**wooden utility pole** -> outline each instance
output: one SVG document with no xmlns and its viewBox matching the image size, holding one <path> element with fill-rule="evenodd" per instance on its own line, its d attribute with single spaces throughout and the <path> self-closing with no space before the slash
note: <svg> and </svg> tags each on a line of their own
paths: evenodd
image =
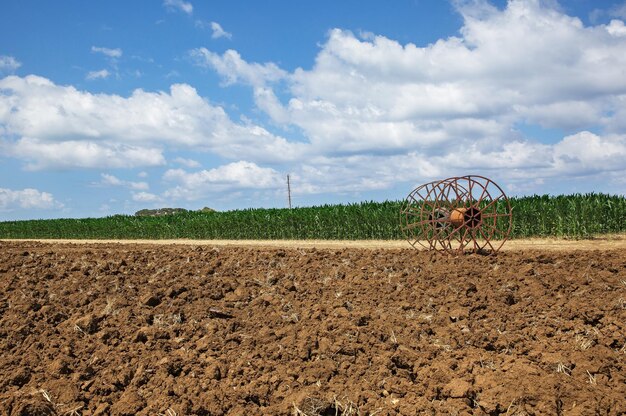
<svg viewBox="0 0 626 416">
<path fill-rule="evenodd" d="M 292 208 L 291 199 L 290 180 L 290 177 L 288 173 L 287 177 L 287 181 L 288 197 L 288 201 L 289 209 L 291 209 Z"/>
</svg>

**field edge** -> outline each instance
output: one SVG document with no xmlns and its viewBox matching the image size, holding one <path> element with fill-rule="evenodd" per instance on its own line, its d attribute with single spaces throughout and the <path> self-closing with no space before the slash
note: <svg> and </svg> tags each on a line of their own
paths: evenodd
<svg viewBox="0 0 626 416">
<path fill-rule="evenodd" d="M 133 245 L 180 245 L 203 246 L 263 247 L 276 248 L 309 248 L 332 249 L 353 248 L 376 249 L 414 249 L 406 240 L 223 240 L 165 239 L 160 240 L 146 239 L 125 239 L 121 240 L 101 239 L 0 239 L 0 242 L 33 242 L 49 244 L 110 244 Z M 515 239 L 506 241 L 501 250 L 506 251 L 535 250 L 603 250 L 626 249 L 626 234 L 612 234 L 585 239 L 545 238 Z"/>
</svg>

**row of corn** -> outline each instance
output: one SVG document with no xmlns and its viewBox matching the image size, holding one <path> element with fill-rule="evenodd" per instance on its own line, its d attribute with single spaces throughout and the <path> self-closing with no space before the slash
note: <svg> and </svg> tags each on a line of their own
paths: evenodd
<svg viewBox="0 0 626 416">
<path fill-rule="evenodd" d="M 118 215 L 101 218 L 12 221 L 0 222 L 0 238 L 55 238 L 78 239 L 171 239 L 175 238 L 204 239 L 398 239 L 405 238 L 399 227 L 399 213 L 402 201 L 386 201 L 339 205 L 328 205 L 287 209 L 249 209 L 220 212 L 190 212 L 158 217 L 145 217 Z M 626 232 L 626 197 L 592 193 L 561 196 L 530 196 L 510 199 L 513 215 L 512 238 L 559 236 L 563 237 L 582 238 L 596 235 Z"/>
</svg>

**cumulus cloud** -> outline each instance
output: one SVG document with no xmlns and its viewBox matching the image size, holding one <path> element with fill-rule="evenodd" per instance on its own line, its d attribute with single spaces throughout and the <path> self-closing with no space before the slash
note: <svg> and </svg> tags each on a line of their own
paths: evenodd
<svg viewBox="0 0 626 416">
<path fill-rule="evenodd" d="M 201 166 L 201 164 L 197 161 L 192 159 L 188 159 L 180 157 L 176 157 L 173 161 L 175 163 L 185 166 L 189 168 L 197 168 Z"/>
<path fill-rule="evenodd" d="M 256 105 L 268 114 L 271 118 L 279 123 L 284 124 L 289 122 L 288 112 L 279 101 L 272 89 L 266 85 L 285 80 L 289 74 L 273 63 L 249 63 L 242 59 L 238 51 L 228 50 L 221 55 L 204 48 L 198 48 L 190 51 L 190 55 L 195 61 L 200 66 L 214 69 L 223 79 L 223 86 L 240 83 L 252 86 L 254 90 L 254 97 Z"/>
<path fill-rule="evenodd" d="M 238 161 L 212 169 L 193 172 L 188 172 L 182 169 L 171 169 L 166 171 L 163 177 L 164 180 L 176 186 L 168 190 L 164 196 L 171 198 L 182 198 L 190 200 L 197 199 L 204 197 L 203 193 L 211 193 L 244 189 L 272 189 L 282 185 L 283 181 L 282 175 L 274 169 L 260 166 L 254 163 L 245 161 Z"/>
<path fill-rule="evenodd" d="M 346 30 L 332 29 L 310 69 L 299 68 L 289 74 L 274 64 L 248 62 L 232 49 L 220 55 L 201 47 L 190 52 L 202 65 L 212 68 L 222 77 L 225 86 L 238 83 L 251 86 L 256 105 L 276 123 L 286 129 L 297 128 L 308 140 L 307 156 L 319 162 L 297 172 L 310 190 L 328 189 L 330 176 L 353 177 L 355 189 L 376 189 L 389 186 L 411 169 L 425 179 L 429 173 L 460 172 L 487 170 L 499 176 L 568 177 L 611 169 L 626 171 L 626 164 L 620 159 L 626 130 L 626 78 L 623 73 L 626 63 L 626 40 L 623 20 L 613 20 L 607 25 L 585 26 L 580 19 L 568 16 L 553 2 L 534 0 L 511 0 L 502 10 L 485 1 L 460 1 L 454 2 L 465 23 L 457 35 L 421 47 L 372 34 L 358 35 Z M 541 137 L 528 136 L 516 128 L 520 123 L 563 131 L 562 140 L 543 142 Z M 283 103 L 274 92 L 276 82 L 285 82 L 289 95 Z M 576 147 L 594 149 L 605 148 L 604 152 L 594 150 L 592 159 L 584 150 L 576 153 Z M 386 173 L 388 163 L 400 174 Z"/>
<path fill-rule="evenodd" d="M 228 32 L 225 31 L 219 23 L 215 22 L 210 22 L 210 24 L 212 31 L 212 37 L 213 39 L 224 38 L 230 39 L 232 38 L 232 34 Z"/>
<path fill-rule="evenodd" d="M 621 178 L 626 170 L 626 135 L 610 135 L 602 136 L 586 131 L 567 136 L 552 145 L 523 139 L 507 142 L 500 146 L 486 146 L 479 143 L 469 144 L 459 149 L 438 154 L 413 151 L 403 154 L 389 155 L 376 153 L 344 156 L 318 156 L 291 168 L 292 192 L 296 195 L 331 193 L 342 194 L 384 190 L 404 182 L 418 183 L 441 178 L 471 173 L 482 173 L 507 183 L 527 183 L 540 188 L 546 179 L 562 181 L 568 178 L 590 177 L 600 175 L 610 178 Z"/>
<path fill-rule="evenodd" d="M 118 65 L 118 59 L 122 57 L 123 51 L 119 48 L 112 48 L 91 46 L 92 53 L 96 53 L 104 55 L 106 57 L 110 67 L 114 74 L 119 78 Z M 105 79 L 112 75 L 112 72 L 107 69 L 101 69 L 99 70 L 89 71 L 85 78 L 91 81 L 101 79 Z M 138 71 L 135 71 L 135 76 L 139 77 L 142 74 Z"/>
<path fill-rule="evenodd" d="M 198 48 L 190 51 L 190 55 L 195 59 L 198 65 L 212 68 L 224 78 L 225 85 L 230 85 L 239 82 L 255 86 L 261 86 L 269 82 L 275 82 L 285 77 L 287 73 L 283 70 L 273 63 L 257 64 L 259 63 L 249 63 L 243 60 L 238 52 L 234 50 L 228 50 L 222 55 L 210 51 L 206 48 Z"/>
<path fill-rule="evenodd" d="M 42 192 L 36 189 L 28 188 L 21 190 L 15 190 L 0 188 L 0 210 L 5 211 L 11 211 L 18 208 L 25 209 L 50 209 L 63 207 L 63 204 L 55 200 L 52 194 L 46 192 Z"/>
<path fill-rule="evenodd" d="M 480 172 L 515 185 L 515 189 L 530 189 L 552 179 L 556 182 L 605 175 L 611 180 L 626 176 L 626 76 L 626 39 L 623 20 L 616 18 L 605 24 L 585 25 L 580 19 L 568 16 L 551 1 L 511 0 L 501 9 L 481 0 L 454 2 L 464 22 L 458 34 L 426 45 L 406 43 L 373 34 L 358 34 L 342 29 L 330 30 L 311 67 L 286 71 L 273 62 L 248 62 L 235 50 L 218 53 L 202 47 L 189 52 L 195 63 L 219 73 L 223 86 L 241 84 L 249 86 L 257 107 L 271 118 L 271 130 L 246 120 L 233 122 L 222 108 L 212 104 L 188 84 L 173 84 L 168 91 L 152 92 L 137 90 L 128 96 L 93 94 L 37 77 L 8 77 L 0 81 L 0 145 L 5 153 L 24 160 L 31 169 L 67 167 L 123 168 L 164 165 L 166 152 L 206 151 L 224 161 L 222 167 L 196 171 L 195 161 L 181 158 L 172 159 L 183 169 L 168 169 L 163 176 L 169 189 L 161 196 L 135 191 L 134 199 L 169 198 L 197 199 L 206 194 L 253 189 L 276 193 L 284 187 L 284 173 L 290 171 L 296 194 L 351 193 L 389 189 L 399 183 L 417 183 L 439 177 Z M 550 138 L 542 137 L 542 128 L 551 130 Z"/>
<path fill-rule="evenodd" d="M 619 20 L 611 20 L 610 24 L 607 27 L 607 31 L 612 35 L 617 37 L 621 37 L 626 36 L 626 27 L 623 21 Z"/>
<path fill-rule="evenodd" d="M 96 183 L 96 185 L 103 186 L 119 186 L 126 187 L 133 190 L 140 190 L 144 191 L 149 189 L 148 183 L 144 182 L 137 182 L 122 180 L 113 175 L 102 173 L 100 182 Z"/>
<path fill-rule="evenodd" d="M 111 48 L 101 47 L 91 46 L 91 51 L 95 53 L 100 53 L 110 58 L 119 58 L 121 57 L 123 53 L 122 49 L 118 48 Z"/>
<path fill-rule="evenodd" d="M 18 69 L 22 64 L 16 59 L 12 56 L 0 55 L 0 73 L 5 72 L 11 73 Z"/>
<path fill-rule="evenodd" d="M 360 39 L 347 31 L 333 30 L 312 71 L 299 70 L 292 74 L 292 97 L 286 109 L 292 123 L 305 129 L 313 141 L 333 143 L 341 139 L 345 147 L 361 150 L 395 147 L 399 150 L 432 143 L 441 144 L 465 139 L 462 130 L 457 134 L 449 129 L 450 124 L 463 120 L 475 122 L 477 136 L 487 137 L 495 133 L 499 138 L 510 127 L 512 121 L 524 118 L 547 125 L 569 128 L 572 122 L 571 110 L 585 114 L 591 105 L 595 108 L 588 114 L 595 119 L 612 110 L 611 98 L 626 92 L 626 79 L 619 74 L 626 63 L 626 43 L 608 39 L 613 36 L 601 27 L 594 31 L 583 28 L 578 21 L 553 12 L 542 13 L 534 3 L 518 1 L 509 3 L 509 9 L 490 15 L 489 20 L 477 20 L 473 15 L 467 16 L 462 39 L 453 38 L 422 48 L 409 44 L 404 46 L 388 38 Z M 501 128 L 488 123 L 483 120 L 494 120 Z"/>
<path fill-rule="evenodd" d="M 130 168 L 146 166 L 158 166 L 166 163 L 161 149 L 130 145 L 107 143 L 98 143 L 94 141 L 65 140 L 58 142 L 50 142 L 34 138 L 24 137 L 6 146 L 9 155 L 26 161 L 26 169 L 31 170 L 56 169 L 87 168 Z"/>
<path fill-rule="evenodd" d="M 161 199 L 158 195 L 146 192 L 133 192 L 132 195 L 132 200 L 136 202 L 157 202 L 161 200 Z"/>
<path fill-rule="evenodd" d="M 587 131 L 583 131 L 566 137 L 561 141 L 554 145 L 553 149 L 555 166 L 557 172 L 564 172 L 575 175 L 595 174 L 601 172 L 622 171 L 626 170 L 626 135 L 610 135 L 602 137 Z"/>
<path fill-rule="evenodd" d="M 100 183 L 98 184 L 114 186 L 119 186 L 123 184 L 123 181 L 112 175 L 102 173 L 104 174 L 101 174 L 102 179 Z"/>
<path fill-rule="evenodd" d="M 172 11 L 181 11 L 189 15 L 193 14 L 193 5 L 189 2 L 181 0 L 164 0 L 163 5 L 167 10 Z"/>
<path fill-rule="evenodd" d="M 101 70 L 95 71 L 91 71 L 86 75 L 86 79 L 89 80 L 104 79 L 108 78 L 111 74 L 110 73 L 107 69 L 103 69 Z"/>
<path fill-rule="evenodd" d="M 30 169 L 83 167 L 103 168 L 157 166 L 165 163 L 163 149 L 190 148 L 210 152 L 229 158 L 252 156 L 258 161 L 291 160 L 301 150 L 299 145 L 291 143 L 261 127 L 250 123 L 241 124 L 233 122 L 221 107 L 214 106 L 198 95 L 195 89 L 185 84 L 173 84 L 168 92 L 148 92 L 138 89 L 128 97 L 105 94 L 93 94 L 68 86 L 59 86 L 45 78 L 31 75 L 24 77 L 9 76 L 0 81 L 0 126 L 4 131 L 4 146 L 9 154 L 28 161 Z"/>
</svg>

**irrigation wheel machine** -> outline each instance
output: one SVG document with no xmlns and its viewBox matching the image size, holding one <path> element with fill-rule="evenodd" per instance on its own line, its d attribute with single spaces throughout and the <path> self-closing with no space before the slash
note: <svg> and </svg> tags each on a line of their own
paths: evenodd
<svg viewBox="0 0 626 416">
<path fill-rule="evenodd" d="M 404 201 L 400 213 L 401 228 L 410 244 L 416 248 L 421 247 L 451 254 L 462 253 L 466 250 L 485 253 L 496 253 L 508 238 L 512 227 L 512 210 L 508 199 L 500 187 L 494 182 L 486 177 L 475 175 L 469 175 L 430 182 L 415 188 Z"/>
</svg>

